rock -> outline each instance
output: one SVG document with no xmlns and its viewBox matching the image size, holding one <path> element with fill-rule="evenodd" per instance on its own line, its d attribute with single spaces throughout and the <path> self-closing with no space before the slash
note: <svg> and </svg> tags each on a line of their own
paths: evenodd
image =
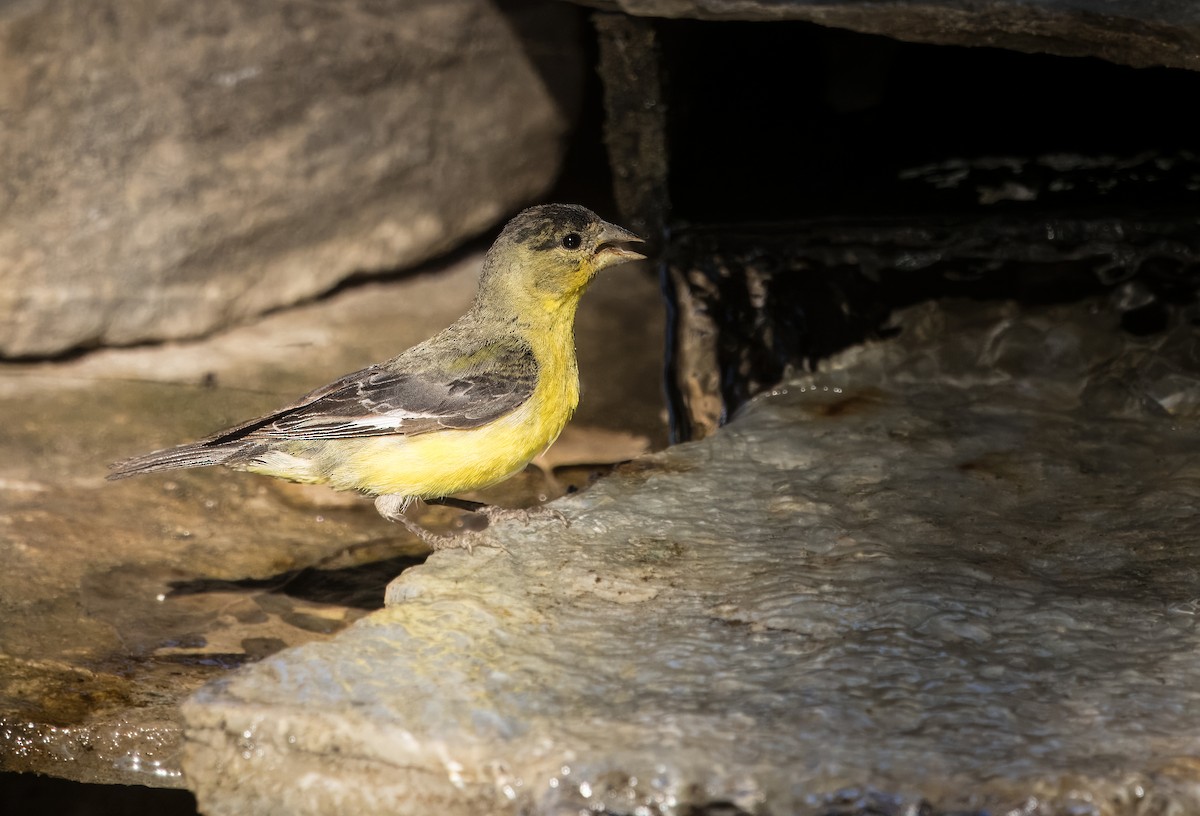
<svg viewBox="0 0 1200 816">
<path fill-rule="evenodd" d="M 615 0 L 614 5 L 627 13 L 642 16 L 717 20 L 802 21 L 911 41 L 950 45 L 985 46 L 1069 56 L 1091 56 L 1137 67 L 1162 66 L 1195 70 L 1200 68 L 1200 11 L 1188 0 L 1169 0 L 1150 4 L 1133 0 L 1024 0 L 993 0 L 983 3 L 954 0 L 887 0 L 867 4 L 842 0 Z"/>
<path fill-rule="evenodd" d="M 1172 294 L 1193 291 L 1200 271 L 1200 223 L 1177 210 L 1147 215 L 1104 216 L 1064 209 L 1050 212 L 880 218 L 823 218 L 778 225 L 749 225 L 675 230 L 668 267 L 674 319 L 670 390 L 679 396 L 675 424 L 690 440 L 705 437 L 753 396 L 775 386 L 791 368 L 808 370 L 830 355 L 886 331 L 891 311 L 920 297 L 1006 297 L 1032 303 L 1106 290 L 1118 301 L 1125 290 L 1137 290 L 1129 305 L 1157 314 L 1163 322 L 1171 309 L 1185 314 L 1195 307 L 1195 297 Z M 1124 306 L 1122 322 L 1135 310 Z M 1187 162 L 1197 174 L 1200 163 Z"/>
<path fill-rule="evenodd" d="M 915 307 L 903 315 L 901 340 L 859 347 L 772 395 L 760 398 L 712 437 L 639 460 L 622 473 L 556 505 L 568 519 L 497 525 L 486 535 L 504 548 L 438 553 L 390 585 L 387 606 L 326 641 L 281 652 L 205 688 L 186 703 L 185 774 L 205 814 L 474 813 L 964 813 L 1197 812 L 1200 770 L 1194 759 L 1200 727 L 1200 639 L 1196 610 L 1200 430 L 1161 407 L 1189 405 L 1200 384 L 1192 326 L 1181 320 L 1164 339 L 1121 338 L 1103 302 L 1039 309 L 961 303 Z M 1137 368 L 1124 402 L 1090 394 L 1089 381 L 1121 378 Z"/>
<path fill-rule="evenodd" d="M 1168 118 L 1180 89 L 1197 85 L 1197 74 L 1183 71 L 1138 71 L 1097 61 L 1008 54 L 996 48 L 1106 57 L 1117 62 L 1198 67 L 1200 16 L 1192 4 L 1113 2 L 898 2 L 621 0 L 622 12 L 596 16 L 615 192 L 625 219 L 669 240 L 661 253 L 671 325 L 666 374 L 674 441 L 701 439 L 754 395 L 776 384 L 787 368 L 802 368 L 871 335 L 893 305 L 974 289 L 981 297 L 1081 296 L 1137 275 L 1150 282 L 1153 302 L 1125 319 L 1133 330 L 1150 331 L 1178 299 L 1166 291 L 1192 291 L 1200 252 L 1195 150 L 1162 148 L 1161 134 L 1179 131 Z M 938 48 L 783 21 L 808 21 L 912 41 L 986 47 Z M 949 95 L 985 101 L 979 106 L 941 104 Z M 945 77 L 976 77 L 965 91 Z M 980 76 L 1005 79 L 984 89 Z"/>
<path fill-rule="evenodd" d="M 36 0 L 0 8 L 0 304 L 0 356 L 35 358 L 93 346 L 192 337 L 325 292 L 350 275 L 412 266 L 479 233 L 546 191 L 556 178 L 582 81 L 577 9 L 551 2 L 488 3 L 483 0 L 352 2 L 317 8 L 274 0 L 249 6 L 228 1 L 194 4 L 173 0 L 149 5 L 109 0 L 75 4 Z"/>
</svg>

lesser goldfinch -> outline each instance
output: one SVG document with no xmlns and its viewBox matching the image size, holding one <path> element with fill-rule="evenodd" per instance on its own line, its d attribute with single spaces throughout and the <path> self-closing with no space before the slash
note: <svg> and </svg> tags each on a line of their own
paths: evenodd
<svg viewBox="0 0 1200 816">
<path fill-rule="evenodd" d="M 578 406 L 579 386 L 573 327 L 579 299 L 599 270 L 645 257 L 621 244 L 643 241 L 636 234 L 603 220 L 582 206 L 551 204 L 525 209 L 507 224 L 485 255 L 477 293 L 470 310 L 448 328 L 393 358 L 345 376 L 268 415 L 242 423 L 203 440 L 135 457 L 112 465 L 111 479 L 170 469 L 219 465 L 303 483 L 322 483 L 376 497 L 375 506 L 385 518 L 403 523 L 435 547 L 450 545 L 448 539 L 430 535 L 402 515 L 413 497 L 477 510 L 477 504 L 452 499 L 453 495 L 493 485 L 516 473 L 555 440 Z"/>
</svg>

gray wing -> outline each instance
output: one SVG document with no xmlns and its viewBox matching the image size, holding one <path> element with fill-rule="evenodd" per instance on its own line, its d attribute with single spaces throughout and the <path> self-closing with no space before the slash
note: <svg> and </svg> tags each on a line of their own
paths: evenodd
<svg viewBox="0 0 1200 816">
<path fill-rule="evenodd" d="M 295 403 L 269 415 L 225 431 L 205 441 L 209 446 L 241 439 L 274 440 L 314 440 L 398 434 L 411 435 L 446 429 L 466 429 L 477 427 L 507 414 L 525 402 L 535 390 L 538 367 L 531 349 L 521 341 L 507 340 L 485 344 L 453 358 L 479 361 L 467 367 L 424 361 L 419 365 L 377 365 L 352 373 L 301 398 Z"/>
</svg>

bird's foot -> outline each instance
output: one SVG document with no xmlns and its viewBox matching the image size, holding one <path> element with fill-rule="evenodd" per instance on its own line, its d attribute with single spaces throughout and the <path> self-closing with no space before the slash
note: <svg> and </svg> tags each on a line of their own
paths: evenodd
<svg viewBox="0 0 1200 816">
<path fill-rule="evenodd" d="M 538 518 L 550 518 L 561 523 L 565 526 L 569 526 L 569 521 L 561 511 L 541 505 L 525 508 L 508 508 L 452 497 L 424 499 L 426 504 L 434 504 L 451 507 L 481 516 L 487 519 L 489 526 L 494 522 L 511 520 L 526 523 Z"/>
<path fill-rule="evenodd" d="M 404 512 L 411 502 L 411 497 L 395 495 L 381 495 L 375 499 L 375 507 L 382 517 L 392 522 L 399 523 L 433 550 L 465 549 L 472 554 L 475 545 L 488 546 L 507 551 L 503 545 L 483 540 L 477 531 L 468 531 L 458 534 L 438 534 L 428 530 L 408 517 Z"/>
</svg>

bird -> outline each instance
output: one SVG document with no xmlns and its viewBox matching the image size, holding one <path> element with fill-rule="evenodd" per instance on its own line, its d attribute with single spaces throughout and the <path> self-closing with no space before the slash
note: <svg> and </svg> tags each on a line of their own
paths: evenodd
<svg viewBox="0 0 1200 816">
<path fill-rule="evenodd" d="M 301 483 L 321 484 L 374 497 L 375 507 L 383 518 L 401 523 L 435 550 L 461 546 L 464 536 L 436 536 L 404 515 L 413 499 L 484 513 L 494 509 L 456 495 L 494 485 L 517 473 L 552 444 L 576 410 L 580 393 L 573 324 L 580 299 L 599 271 L 646 257 L 625 245 L 644 242 L 637 234 L 604 220 L 586 207 L 570 204 L 545 204 L 524 209 L 506 224 L 484 256 L 476 295 L 466 313 L 442 331 L 392 358 L 338 378 L 279 409 L 200 440 L 110 464 L 110 480 L 174 469 L 219 465 Z"/>
</svg>

